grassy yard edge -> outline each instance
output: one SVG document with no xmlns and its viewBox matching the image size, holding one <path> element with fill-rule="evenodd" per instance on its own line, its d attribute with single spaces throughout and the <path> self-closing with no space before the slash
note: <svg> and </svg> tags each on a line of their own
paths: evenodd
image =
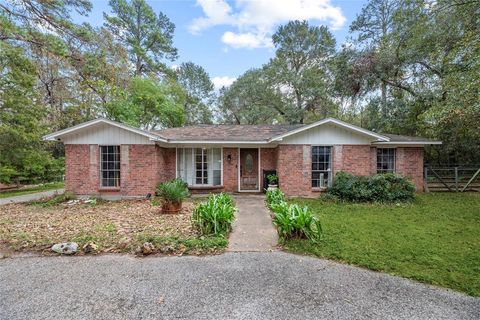
<svg viewBox="0 0 480 320">
<path fill-rule="evenodd" d="M 281 241 L 281 246 L 285 251 L 298 254 L 318 257 L 410 279 L 427 284 L 451 289 L 476 297 L 480 296 L 480 253 L 476 253 L 480 245 L 480 240 L 474 236 L 480 228 L 480 217 L 470 212 L 460 213 L 461 209 L 473 211 L 475 207 L 480 208 L 480 195 L 441 194 L 433 195 L 418 195 L 414 202 L 406 204 L 334 204 L 315 199 L 290 199 L 291 202 L 306 204 L 313 208 L 319 218 L 326 233 L 318 244 L 311 241 L 294 239 Z M 381 212 L 367 213 L 373 211 L 385 210 L 384 215 L 405 215 L 404 220 L 398 222 L 398 230 L 393 226 L 382 235 L 374 230 L 368 230 L 368 223 L 358 224 L 361 214 L 374 219 Z M 410 239 L 402 246 L 401 236 L 403 227 L 407 228 L 406 236 L 419 236 L 419 249 L 413 248 L 414 239 Z M 422 220 L 421 215 L 438 210 L 438 226 L 434 222 L 430 225 Z M 442 199 L 455 199 L 456 196 L 458 203 L 458 211 L 449 208 Z M 362 230 L 356 234 L 348 223 L 357 226 Z M 381 227 L 383 222 L 376 223 L 372 220 L 372 228 Z M 340 221 L 331 221 L 343 215 L 350 218 Z M 433 197 L 440 201 L 436 207 L 429 199 Z M 324 208 L 331 213 L 318 214 L 319 208 Z M 343 205 L 345 211 L 352 210 L 356 213 L 340 212 Z M 392 240 L 391 248 L 387 240 L 378 241 L 383 238 Z M 444 212 L 452 211 L 451 220 Z M 409 215 L 411 210 L 417 210 L 419 213 Z M 338 227 L 339 230 L 331 231 L 332 226 Z M 333 212 L 331 205 L 339 212 Z M 362 244 L 349 244 L 356 241 Z M 343 236 L 344 231 L 351 234 Z M 431 217 L 435 218 L 435 211 Z"/>
<path fill-rule="evenodd" d="M 15 190 L 5 191 L 0 193 L 0 199 L 18 196 L 30 194 L 40 192 L 47 191 L 64 188 L 64 182 L 56 182 L 52 183 L 48 183 L 41 185 L 29 188 Z"/>
</svg>

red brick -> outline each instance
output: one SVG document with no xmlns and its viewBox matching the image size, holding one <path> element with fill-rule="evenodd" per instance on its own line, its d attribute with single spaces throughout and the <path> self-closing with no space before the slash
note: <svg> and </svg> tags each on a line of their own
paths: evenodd
<svg viewBox="0 0 480 320">
<path fill-rule="evenodd" d="M 401 174 L 411 179 L 414 183 L 418 192 L 423 191 L 424 189 L 423 165 L 424 161 L 424 149 L 421 147 L 416 147 L 400 148 L 400 147 L 396 149 L 396 173 Z"/>
<path fill-rule="evenodd" d="M 124 196 L 144 196 L 149 193 L 154 193 L 157 184 L 176 178 L 176 148 L 164 148 L 157 145 L 121 145 L 121 182 L 120 188 L 112 192 Z M 265 170 L 277 170 L 280 187 L 287 196 L 315 196 L 319 194 L 311 189 L 311 145 L 280 145 L 275 148 L 260 148 L 260 174 Z M 65 148 L 66 164 L 66 190 L 79 194 L 101 194 L 106 191 L 100 187 L 99 145 L 76 145 L 66 144 Z M 333 174 L 341 170 L 358 175 L 370 175 L 376 173 L 376 148 L 368 145 L 338 145 L 333 147 L 332 156 Z M 412 179 L 419 191 L 423 190 L 423 148 L 397 148 L 396 159 L 396 172 Z M 204 191 L 206 192 L 221 191 L 234 192 L 238 191 L 238 148 L 223 148 L 223 188 Z M 231 161 L 227 160 L 230 154 Z"/>
</svg>

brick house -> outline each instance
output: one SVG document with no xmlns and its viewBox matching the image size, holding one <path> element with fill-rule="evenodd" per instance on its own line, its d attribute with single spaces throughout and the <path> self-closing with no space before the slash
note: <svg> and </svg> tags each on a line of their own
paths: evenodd
<svg viewBox="0 0 480 320">
<path fill-rule="evenodd" d="M 81 195 L 116 195 L 126 197 L 136 197 L 154 193 L 156 184 L 178 177 L 186 181 L 193 192 L 261 192 L 265 186 L 265 173 L 275 171 L 279 178 L 279 187 L 289 196 L 314 196 L 331 184 L 333 175 L 340 170 L 359 175 L 370 175 L 380 172 L 395 172 L 411 178 L 419 191 L 423 191 L 423 151 L 425 145 L 438 144 L 442 142 L 415 137 L 376 133 L 332 118 L 328 118 L 308 125 L 203 125 L 164 129 L 156 131 L 146 131 L 101 118 L 47 135 L 43 139 L 62 141 L 65 145 L 66 169 L 66 190 Z"/>
</svg>

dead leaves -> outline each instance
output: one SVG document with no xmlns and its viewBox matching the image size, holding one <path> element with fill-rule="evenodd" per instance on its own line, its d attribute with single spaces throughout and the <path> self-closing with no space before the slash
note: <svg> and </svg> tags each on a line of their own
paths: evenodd
<svg viewBox="0 0 480 320">
<path fill-rule="evenodd" d="M 135 201 L 101 202 L 95 205 L 82 203 L 66 205 L 62 204 L 46 207 L 21 204 L 8 204 L 0 207 L 0 242 L 5 244 L 17 251 L 39 251 L 46 247 L 59 242 L 75 241 L 82 245 L 93 241 L 98 247 L 98 252 L 130 252 L 137 244 L 140 234 L 153 234 L 159 237 L 172 237 L 187 238 L 195 236 L 190 220 L 194 204 L 189 202 L 184 203 L 181 214 L 173 215 L 162 215 L 159 206 L 152 206 L 151 202 L 147 200 Z"/>
</svg>

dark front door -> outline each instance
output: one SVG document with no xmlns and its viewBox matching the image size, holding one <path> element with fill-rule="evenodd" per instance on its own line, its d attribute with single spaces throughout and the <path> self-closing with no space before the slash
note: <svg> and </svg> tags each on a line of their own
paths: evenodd
<svg viewBox="0 0 480 320">
<path fill-rule="evenodd" d="M 258 183 L 259 179 L 258 156 L 258 149 L 240 149 L 240 191 L 258 191 L 259 187 Z"/>
</svg>

